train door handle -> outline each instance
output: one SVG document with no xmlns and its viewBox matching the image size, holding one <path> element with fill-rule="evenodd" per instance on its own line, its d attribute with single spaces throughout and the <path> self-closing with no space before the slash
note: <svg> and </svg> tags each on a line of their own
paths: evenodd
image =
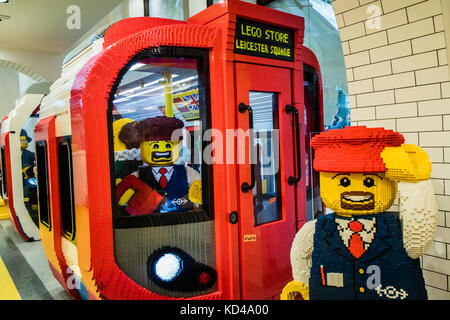
<svg viewBox="0 0 450 320">
<path fill-rule="evenodd" d="M 298 109 L 288 104 L 285 109 L 287 113 L 292 115 L 296 134 L 296 143 L 293 147 L 297 152 L 297 176 L 289 176 L 288 181 L 289 185 L 293 185 L 299 182 L 301 178 L 301 160 L 300 139 L 301 127 L 299 119 L 299 113 Z"/>
<path fill-rule="evenodd" d="M 244 113 L 248 111 L 249 115 L 249 121 L 250 137 L 249 135 L 250 141 L 249 140 L 250 145 L 250 149 L 249 147 L 250 152 L 251 168 L 251 183 L 245 182 L 241 185 L 241 188 L 242 192 L 246 193 L 254 188 L 256 184 L 255 173 L 255 165 L 253 159 L 253 151 L 252 153 L 253 145 L 253 138 L 252 140 L 254 127 L 253 124 L 253 111 L 251 107 L 252 106 L 247 105 L 244 103 L 240 103 L 238 107 L 239 112 L 243 114 Z"/>
</svg>

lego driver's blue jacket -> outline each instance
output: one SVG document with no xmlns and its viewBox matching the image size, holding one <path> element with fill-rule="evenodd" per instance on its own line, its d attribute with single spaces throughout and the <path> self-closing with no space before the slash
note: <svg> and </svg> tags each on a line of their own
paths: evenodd
<svg viewBox="0 0 450 320">
<path fill-rule="evenodd" d="M 346 300 L 376 300 L 380 299 L 417 300 L 427 299 L 427 295 L 419 259 L 410 259 L 403 245 L 401 224 L 398 213 L 388 213 L 363 216 L 357 219 L 376 218 L 376 233 L 371 245 L 358 260 L 350 253 L 340 236 L 335 219 L 338 217 L 334 213 L 319 217 L 316 222 L 312 260 L 311 274 L 309 282 L 310 300 L 327 300 L 331 299 Z M 378 283 L 374 277 L 379 269 L 379 288 L 372 288 Z M 347 219 L 340 216 L 339 219 Z"/>
<path fill-rule="evenodd" d="M 193 209 L 193 203 L 189 200 L 188 195 L 190 185 L 189 185 L 187 176 L 186 167 L 183 165 L 174 165 L 173 168 L 174 172 L 166 187 L 162 189 L 159 183 L 155 178 L 152 172 L 152 168 L 148 166 L 139 168 L 139 178 L 146 183 L 153 189 L 166 198 L 166 200 L 160 206 L 161 213 L 162 212 L 184 211 Z"/>
</svg>

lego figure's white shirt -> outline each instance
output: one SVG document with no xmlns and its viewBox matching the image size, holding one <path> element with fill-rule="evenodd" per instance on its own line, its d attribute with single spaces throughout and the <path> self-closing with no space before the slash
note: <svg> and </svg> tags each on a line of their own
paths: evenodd
<svg viewBox="0 0 450 320">
<path fill-rule="evenodd" d="M 345 219 L 336 218 L 335 220 L 337 224 L 338 229 L 340 236 L 343 241 L 344 245 L 348 248 L 350 245 L 350 239 L 354 232 L 349 227 L 350 222 L 357 220 L 359 222 L 363 225 L 363 230 L 357 233 L 360 235 L 364 245 L 364 250 L 368 250 L 375 236 L 376 230 L 375 225 L 377 220 L 373 217 L 367 218 L 362 217 L 357 219 L 352 218 L 351 220 Z"/>
<path fill-rule="evenodd" d="M 162 173 L 160 173 L 160 169 L 163 168 L 167 169 L 166 170 L 165 176 L 167 180 L 167 182 L 169 182 L 172 176 L 174 169 L 174 167 L 173 166 L 170 166 L 166 167 L 152 167 L 152 172 L 157 182 L 159 182 L 162 176 Z"/>
<path fill-rule="evenodd" d="M 293 279 L 296 281 L 301 282 L 307 285 L 309 284 L 310 272 L 312 265 L 312 254 L 314 246 L 314 238 L 316 219 L 308 222 L 299 230 L 294 239 L 291 249 L 290 256 L 292 269 Z"/>
<path fill-rule="evenodd" d="M 413 259 L 415 259 L 423 255 L 432 243 L 434 239 L 434 235 L 437 224 L 438 210 L 433 188 L 430 180 L 414 183 L 398 182 L 398 188 L 399 206 L 400 220 L 402 221 L 403 237 L 404 246 L 409 256 Z"/>
</svg>

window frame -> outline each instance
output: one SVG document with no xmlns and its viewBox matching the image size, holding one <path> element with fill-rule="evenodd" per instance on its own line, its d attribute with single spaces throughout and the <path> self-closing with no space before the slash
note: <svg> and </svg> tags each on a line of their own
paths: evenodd
<svg viewBox="0 0 450 320">
<path fill-rule="evenodd" d="M 72 242 L 76 240 L 76 229 L 75 206 L 74 186 L 73 171 L 72 145 L 71 136 L 63 136 L 58 143 L 58 169 L 59 199 L 59 203 L 61 222 L 61 232 L 64 237 L 68 240 Z M 68 165 L 68 169 L 70 177 L 69 191 L 70 205 L 70 214 L 71 230 L 69 233 L 66 229 L 64 223 L 65 220 L 63 212 L 62 190 L 61 189 L 63 185 L 61 182 L 61 166 L 60 147 L 67 146 L 68 158 L 69 162 Z"/>
<path fill-rule="evenodd" d="M 159 47 L 151 47 L 142 51 L 132 58 L 124 68 L 120 72 L 110 92 L 107 111 L 109 143 L 111 199 L 113 223 L 113 229 L 139 228 L 194 223 L 214 220 L 213 165 L 208 165 L 202 160 L 202 210 L 192 210 L 180 212 L 173 212 L 162 214 L 135 216 L 122 216 L 116 200 L 116 190 L 114 165 L 113 120 L 114 96 L 117 91 L 122 79 L 129 70 L 133 64 L 140 60 L 148 58 L 174 58 L 197 59 L 198 63 L 198 79 L 200 114 L 200 119 L 202 131 L 202 138 L 205 131 L 211 128 L 211 98 L 209 56 L 209 49 L 205 49 L 186 47 L 163 46 Z M 208 141 L 202 141 L 202 153 L 208 143 Z"/>
<path fill-rule="evenodd" d="M 264 211 L 266 208 L 259 212 L 255 213 L 254 200 L 254 194 L 253 197 L 253 211 L 254 227 L 260 227 L 265 225 L 269 223 L 277 222 L 283 220 L 283 213 L 281 201 L 282 195 L 282 181 L 281 170 L 279 170 L 274 174 L 275 182 L 277 203 L 276 205 L 277 219 L 260 223 L 257 223 L 257 215 Z M 254 90 L 249 91 L 249 95 L 252 93 L 261 93 L 272 94 L 272 122 L 273 130 L 270 134 L 272 140 L 272 132 L 275 130 L 280 130 L 280 119 L 279 115 L 280 109 L 279 102 L 280 96 L 278 92 Z M 279 151 L 276 151 L 274 146 L 274 153 L 279 155 L 278 163 L 281 164 L 281 147 L 279 143 L 278 147 Z M 255 137 L 259 138 L 259 132 L 254 132 Z M 253 151 L 255 152 L 259 149 L 254 146 Z M 252 105 L 250 99 L 249 101 L 250 106 Z M 271 140 L 271 145 L 273 142 Z M 272 159 L 275 161 L 277 159 Z M 261 174 L 261 178 L 263 177 Z"/>
<path fill-rule="evenodd" d="M 36 146 L 35 150 L 36 158 L 37 178 L 38 186 L 38 208 L 39 222 L 51 231 L 52 229 L 52 222 L 50 210 L 50 201 L 49 186 L 48 157 L 47 153 L 48 149 L 47 143 L 45 140 L 36 141 Z M 42 211 L 42 206 L 44 201 L 40 200 L 45 196 L 42 193 L 43 184 L 42 184 L 44 180 L 40 179 L 41 174 L 45 174 L 45 188 L 46 204 L 47 208 L 46 213 L 47 221 L 43 220 Z M 40 148 L 43 148 L 44 165 L 41 169 Z M 44 170 L 44 173 L 41 171 Z"/>
</svg>

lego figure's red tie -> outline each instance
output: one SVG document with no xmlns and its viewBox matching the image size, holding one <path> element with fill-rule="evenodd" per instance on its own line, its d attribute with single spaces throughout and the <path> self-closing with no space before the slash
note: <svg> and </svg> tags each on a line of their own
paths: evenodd
<svg viewBox="0 0 450 320">
<path fill-rule="evenodd" d="M 165 168 L 160 168 L 159 172 L 161 175 L 161 177 L 159 181 L 160 184 L 163 189 L 167 186 L 167 178 L 165 176 L 166 172 L 167 174 L 167 169 Z"/>
<path fill-rule="evenodd" d="M 363 230 L 363 226 L 360 222 L 356 221 L 351 221 L 349 225 L 350 230 L 354 232 L 351 236 L 350 240 L 350 244 L 348 248 L 351 254 L 357 259 L 361 257 L 365 251 L 361 237 L 358 233 L 359 232 Z"/>
</svg>

